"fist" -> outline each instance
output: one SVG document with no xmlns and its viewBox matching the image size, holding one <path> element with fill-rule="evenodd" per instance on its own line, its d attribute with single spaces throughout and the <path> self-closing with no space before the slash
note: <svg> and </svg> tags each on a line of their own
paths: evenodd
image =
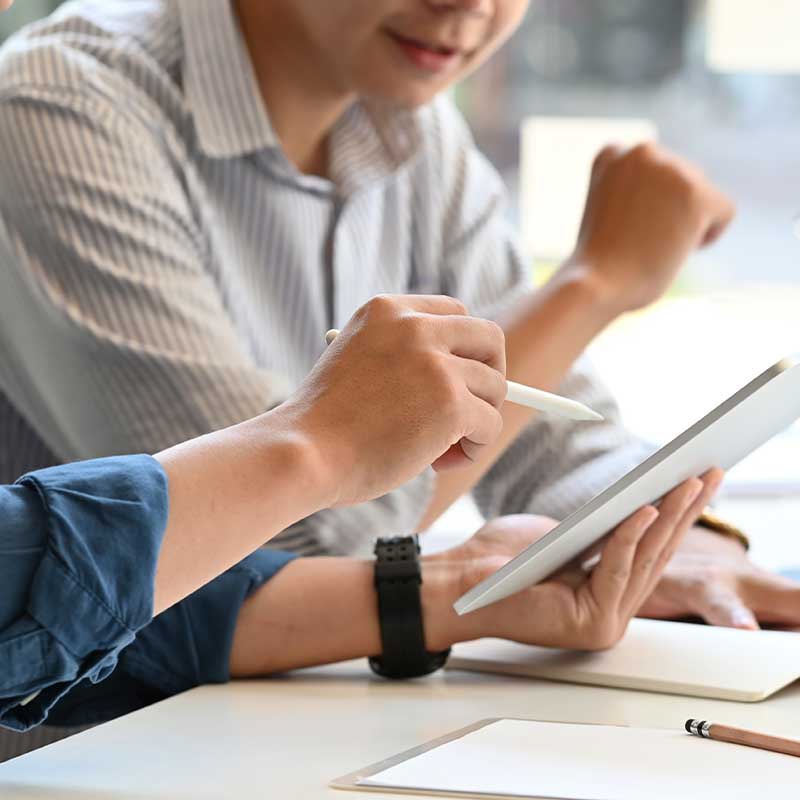
<svg viewBox="0 0 800 800">
<path fill-rule="evenodd" d="M 589 191 L 576 249 L 566 265 L 567 269 L 578 267 L 587 272 L 600 294 L 614 305 L 617 313 L 638 309 L 658 299 L 670 286 L 687 257 L 693 250 L 714 242 L 729 224 L 735 212 L 732 202 L 707 179 L 696 167 L 654 143 L 645 143 L 627 151 L 615 145 L 607 147 L 598 154 L 593 166 Z"/>
</svg>

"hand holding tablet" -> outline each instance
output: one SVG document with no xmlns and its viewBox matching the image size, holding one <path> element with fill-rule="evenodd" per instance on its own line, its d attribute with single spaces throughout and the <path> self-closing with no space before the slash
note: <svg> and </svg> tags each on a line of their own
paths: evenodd
<svg viewBox="0 0 800 800">
<path fill-rule="evenodd" d="M 693 478 L 684 482 L 665 497 L 659 507 L 645 506 L 619 525 L 604 543 L 603 556 L 598 565 L 588 572 L 575 560 L 541 582 L 463 618 L 465 623 L 471 621 L 478 636 L 507 639 L 516 642 L 554 648 L 585 650 L 604 650 L 620 642 L 630 621 L 653 590 L 666 564 L 697 516 L 712 497 L 722 477 L 721 471 L 715 469 L 701 479 Z M 469 584 L 489 574 L 503 553 L 517 552 L 523 543 L 535 541 L 546 520 L 528 515 L 516 515 L 488 522 L 473 538 L 446 556 L 466 564 L 465 577 Z"/>
</svg>

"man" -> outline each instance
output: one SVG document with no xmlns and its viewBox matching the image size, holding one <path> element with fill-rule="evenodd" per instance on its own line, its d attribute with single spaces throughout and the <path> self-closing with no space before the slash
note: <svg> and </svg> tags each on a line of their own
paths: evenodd
<svg viewBox="0 0 800 800">
<path fill-rule="evenodd" d="M 14 264 L 0 275 L 1 325 L 15 326 L 3 334 L 3 470 L 9 475 L 54 461 L 135 450 L 151 451 L 238 421 L 276 404 L 302 379 L 322 349 L 321 334 L 378 291 L 443 292 L 461 298 L 476 312 L 503 320 L 510 377 L 547 388 L 558 386 L 589 340 L 615 316 L 646 304 L 664 291 L 690 250 L 716 238 L 732 215 L 730 203 L 693 168 L 651 144 L 627 153 L 609 147 L 597 161 L 577 250 L 545 290 L 531 294 L 512 236 L 502 221 L 500 181 L 474 148 L 453 106 L 436 94 L 483 60 L 511 33 L 525 9 L 523 0 L 355 0 L 334 4 L 291 0 L 177 1 L 148 4 L 73 4 L 9 44 L 0 66 L 0 207 Z M 487 517 L 532 510 L 560 518 L 642 458 L 647 449 L 622 429 L 610 398 L 584 363 L 561 386 L 608 416 L 606 425 L 574 427 L 547 420 L 531 424 L 526 412 L 506 406 L 502 439 L 458 477 L 426 475 L 370 504 L 314 514 L 282 536 L 282 546 L 304 553 L 363 552 L 375 534 L 414 531 L 471 488 Z M 695 529 L 686 549 L 694 563 L 675 568 L 643 610 L 661 614 L 699 613 L 714 622 L 755 627 L 745 590 L 757 580 L 738 542 Z M 695 580 L 695 559 L 714 562 L 722 553 L 733 567 L 708 587 Z M 764 580 L 770 602 L 755 610 L 776 616 L 787 588 Z"/>
</svg>

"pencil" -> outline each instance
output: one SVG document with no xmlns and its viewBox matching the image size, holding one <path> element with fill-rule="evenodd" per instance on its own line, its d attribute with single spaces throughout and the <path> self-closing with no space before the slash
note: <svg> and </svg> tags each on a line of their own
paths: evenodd
<svg viewBox="0 0 800 800">
<path fill-rule="evenodd" d="M 581 403 L 561 396 L 511 381 L 507 381 L 507 401 L 537 410 L 575 420 L 581 420 L 602 421 L 603 416 Z M 326 333 L 325 340 L 329 346 L 340 332 L 336 329 L 331 329 Z"/>
<path fill-rule="evenodd" d="M 743 729 L 710 723 L 704 720 L 688 719 L 685 724 L 685 729 L 691 734 L 699 737 L 766 750 L 793 756 L 800 757 L 800 741 L 796 740 L 773 736 Z"/>
</svg>

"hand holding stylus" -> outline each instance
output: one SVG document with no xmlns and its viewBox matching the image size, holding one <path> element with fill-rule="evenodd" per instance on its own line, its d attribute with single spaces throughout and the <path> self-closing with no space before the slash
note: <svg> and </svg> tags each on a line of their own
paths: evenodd
<svg viewBox="0 0 800 800">
<path fill-rule="evenodd" d="M 462 302 L 448 296 L 378 295 L 359 308 L 298 389 L 276 412 L 287 415 L 308 441 L 319 443 L 319 464 L 337 477 L 338 493 L 325 503 L 329 507 L 353 504 L 377 497 L 407 482 L 431 465 L 436 471 L 473 464 L 497 439 L 504 425 L 500 410 L 507 394 L 504 332 L 496 323 L 469 315 Z"/>
<path fill-rule="evenodd" d="M 506 400 L 513 403 L 541 411 L 565 417 L 569 419 L 598 421 L 604 419 L 601 415 L 579 402 L 541 390 L 511 381 L 507 381 L 507 391 Z M 325 339 L 328 346 L 334 341 L 339 333 L 338 329 L 331 329 L 326 334 Z"/>
</svg>

